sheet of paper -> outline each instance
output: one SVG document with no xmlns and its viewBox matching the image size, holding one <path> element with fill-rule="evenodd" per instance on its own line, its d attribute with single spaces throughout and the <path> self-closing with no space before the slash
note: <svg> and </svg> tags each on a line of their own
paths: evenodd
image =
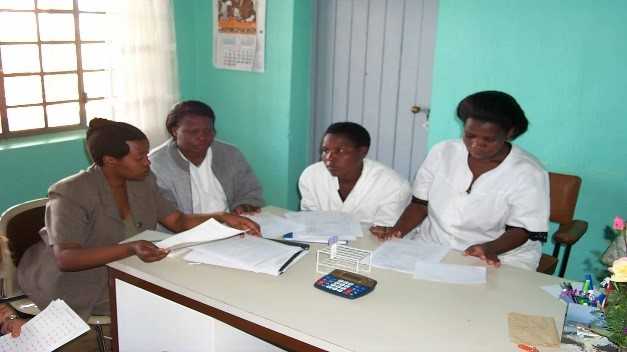
<svg viewBox="0 0 627 352">
<path fill-rule="evenodd" d="M 122 243 L 139 240 L 145 240 L 151 242 L 156 243 L 169 238 L 174 235 L 172 234 L 161 232 L 150 230 L 145 230 L 132 238 L 132 240 L 130 239 L 120 242 Z"/>
<path fill-rule="evenodd" d="M 280 270 L 286 262 L 296 254 L 303 251 L 301 247 L 287 245 L 266 239 L 247 235 L 242 237 L 234 237 L 197 246 L 192 249 L 184 258 L 189 261 L 222 266 L 274 275 L 281 274 Z"/>
<path fill-rule="evenodd" d="M 354 216 L 346 213 L 334 211 L 303 211 L 299 212 L 289 212 L 285 214 L 286 218 L 306 226 L 305 232 L 293 232 L 293 239 L 297 240 L 317 242 L 322 241 L 326 242 L 328 238 L 335 235 L 340 240 L 353 240 L 363 235 L 360 223 Z"/>
<path fill-rule="evenodd" d="M 57 299 L 49 304 L 47 308 L 31 319 L 22 326 L 20 336 L 14 338 L 9 335 L 0 336 L 0 352 L 13 352 L 17 351 L 34 352 L 50 352 L 90 330 L 90 328 L 64 301 Z"/>
<path fill-rule="evenodd" d="M 558 347 L 560 343 L 556 327 L 555 319 L 551 317 L 536 316 L 517 313 L 508 313 L 508 326 L 510 339 L 513 343 L 522 344 L 526 344 L 535 346 Z"/>
<path fill-rule="evenodd" d="M 485 267 L 437 263 L 427 263 L 419 261 L 415 263 L 414 277 L 415 279 L 456 284 L 484 284 L 487 280 L 487 272 Z"/>
<path fill-rule="evenodd" d="M 282 238 L 285 234 L 303 232 L 306 230 L 306 226 L 304 225 L 280 216 L 268 213 L 261 213 L 244 215 L 260 225 L 262 237 L 271 238 Z"/>
<path fill-rule="evenodd" d="M 179 233 L 157 243 L 155 244 L 161 248 L 165 248 L 173 250 L 198 244 L 217 240 L 234 236 L 243 232 L 242 230 L 236 229 L 220 224 L 219 222 L 212 218 L 189 230 Z"/>
<path fill-rule="evenodd" d="M 416 240 L 400 239 L 393 239 L 385 242 L 374 251 L 372 265 L 375 267 L 394 270 L 407 273 L 413 273 L 415 269 L 415 265 L 418 260 L 428 263 L 438 263 L 444 258 L 449 251 L 450 247 L 420 239 Z"/>
</svg>

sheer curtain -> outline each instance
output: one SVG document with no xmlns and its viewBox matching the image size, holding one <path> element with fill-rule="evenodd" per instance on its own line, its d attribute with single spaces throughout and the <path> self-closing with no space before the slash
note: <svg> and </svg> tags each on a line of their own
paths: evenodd
<svg viewBox="0 0 627 352">
<path fill-rule="evenodd" d="M 176 49 L 173 10 L 170 0 L 110 0 L 109 20 L 111 59 L 111 101 L 114 120 L 129 123 L 141 129 L 148 136 L 152 148 L 169 138 L 165 127 L 165 120 L 168 110 L 179 98 L 178 83 L 176 69 Z"/>
</svg>

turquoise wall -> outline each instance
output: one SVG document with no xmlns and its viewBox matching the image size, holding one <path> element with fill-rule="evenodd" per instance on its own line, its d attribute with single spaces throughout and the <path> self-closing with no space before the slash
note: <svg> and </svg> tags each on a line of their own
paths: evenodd
<svg viewBox="0 0 627 352">
<path fill-rule="evenodd" d="M 438 26 L 429 141 L 431 145 L 443 139 L 459 136 L 461 129 L 454 116 L 454 108 L 461 98 L 476 91 L 490 89 L 503 90 L 513 95 L 525 110 L 530 121 L 529 131 L 515 142 L 539 158 L 550 171 L 580 175 L 583 180 L 576 216 L 589 222 L 589 231 L 573 248 L 566 276 L 580 280 L 591 264 L 596 264 L 598 255 L 608 246 L 602 233 L 616 214 L 627 215 L 627 70 L 627 20 L 627 2 L 620 0 L 589 1 L 585 0 L 557 1 L 533 0 L 475 0 L 471 1 L 439 0 Z"/>
<path fill-rule="evenodd" d="M 216 69 L 213 65 L 212 32 L 212 0 L 174 0 L 178 60 L 181 95 L 183 99 L 199 99 L 211 105 L 217 116 L 216 125 L 219 138 L 239 147 L 248 159 L 264 188 L 264 197 L 269 204 L 296 209 L 298 205 L 297 179 L 307 163 L 308 148 L 310 99 L 310 65 L 312 26 L 312 5 L 310 0 L 268 0 L 266 12 L 265 72 L 258 73 Z"/>
<path fill-rule="evenodd" d="M 0 162 L 1 167 L 0 181 L 2 185 L 0 193 L 0 213 L 12 206 L 36 198 L 45 197 L 49 186 L 60 179 L 75 173 L 89 165 L 88 159 L 84 146 L 84 138 L 76 136 L 77 132 L 72 132 L 70 137 L 66 134 L 55 134 L 44 137 L 6 141 L 0 142 Z"/>
</svg>

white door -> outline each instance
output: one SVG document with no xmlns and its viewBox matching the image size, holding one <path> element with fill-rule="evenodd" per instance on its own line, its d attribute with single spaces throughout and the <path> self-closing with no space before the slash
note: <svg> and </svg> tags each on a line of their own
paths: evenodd
<svg viewBox="0 0 627 352">
<path fill-rule="evenodd" d="M 320 142 L 326 128 L 333 122 L 350 121 L 360 123 L 369 131 L 372 140 L 369 157 L 383 162 L 411 180 L 426 154 L 428 108 L 430 103 L 437 6 L 437 0 L 316 0 L 316 34 L 314 56 L 314 76 L 312 161 L 318 161 Z"/>
</svg>

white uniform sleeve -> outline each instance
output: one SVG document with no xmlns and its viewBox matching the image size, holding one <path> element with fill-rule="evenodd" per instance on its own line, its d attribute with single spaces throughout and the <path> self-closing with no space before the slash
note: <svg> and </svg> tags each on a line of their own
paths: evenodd
<svg viewBox="0 0 627 352">
<path fill-rule="evenodd" d="M 315 195 L 315 175 L 311 166 L 304 170 L 299 179 L 298 185 L 301 196 L 300 208 L 304 211 L 313 211 L 320 210 L 320 206 Z"/>
<path fill-rule="evenodd" d="M 547 232 L 550 207 L 548 172 L 533 169 L 532 172 L 527 172 L 520 175 L 518 186 L 508 196 L 508 203 L 510 207 L 509 215 L 507 218 L 506 225 L 524 228 L 529 231 L 534 232 Z"/>
<path fill-rule="evenodd" d="M 430 189 L 437 169 L 441 159 L 442 158 L 441 153 L 442 148 L 439 148 L 439 145 L 435 145 L 431 150 L 417 172 L 413 187 L 413 196 L 419 199 L 428 201 Z"/>
<path fill-rule="evenodd" d="M 382 200 L 382 202 L 378 208 L 374 220 L 374 225 L 381 226 L 388 226 L 386 227 L 394 226 L 402 213 L 409 203 L 411 198 L 411 192 L 409 184 L 406 180 L 391 180 L 397 184 L 392 185 L 390 182 L 390 186 L 385 188 L 384 192 L 389 192 L 389 195 Z"/>
</svg>

